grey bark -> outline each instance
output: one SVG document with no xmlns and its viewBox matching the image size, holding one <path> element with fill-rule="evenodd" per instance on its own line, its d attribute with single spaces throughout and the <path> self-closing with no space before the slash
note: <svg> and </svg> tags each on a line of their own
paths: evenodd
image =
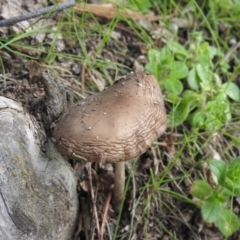
<svg viewBox="0 0 240 240">
<path fill-rule="evenodd" d="M 45 138 L 45 134 L 34 118 L 24 110 L 20 103 L 14 101 L 0 96 L 0 240 L 28 240 L 43 239 L 66 240 L 71 238 L 75 227 L 78 209 L 78 200 L 76 190 L 76 181 L 71 167 L 55 149 L 51 141 L 47 140 L 45 153 L 41 151 L 41 147 Z"/>
</svg>

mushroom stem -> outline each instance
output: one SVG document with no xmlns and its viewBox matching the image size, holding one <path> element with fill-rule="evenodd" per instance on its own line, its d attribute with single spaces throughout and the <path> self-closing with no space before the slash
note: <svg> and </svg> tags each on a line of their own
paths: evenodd
<svg viewBox="0 0 240 240">
<path fill-rule="evenodd" d="M 113 198 L 113 207 L 116 212 L 119 212 L 121 204 L 121 202 L 123 198 L 125 181 L 125 162 L 118 162 L 116 163 L 115 164 L 115 174 L 114 181 Z"/>
</svg>

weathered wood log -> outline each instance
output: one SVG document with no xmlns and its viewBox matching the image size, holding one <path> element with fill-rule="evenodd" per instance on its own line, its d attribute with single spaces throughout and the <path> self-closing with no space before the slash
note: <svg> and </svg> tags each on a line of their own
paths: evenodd
<svg viewBox="0 0 240 240">
<path fill-rule="evenodd" d="M 46 144 L 45 152 L 41 151 L 42 141 L 45 137 L 45 132 L 39 126 L 34 117 L 25 111 L 20 103 L 14 101 L 0 96 L 0 240 L 28 240 L 43 239 L 66 240 L 71 238 L 75 227 L 78 209 L 78 201 L 76 189 L 76 181 L 70 166 L 56 150 L 49 139 Z"/>
</svg>

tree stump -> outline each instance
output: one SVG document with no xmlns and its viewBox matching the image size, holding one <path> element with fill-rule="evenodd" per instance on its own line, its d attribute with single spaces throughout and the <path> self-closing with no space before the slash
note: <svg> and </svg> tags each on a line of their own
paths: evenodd
<svg viewBox="0 0 240 240">
<path fill-rule="evenodd" d="M 72 235 L 74 231 L 78 212 L 78 201 L 76 189 L 76 181 L 71 167 L 55 149 L 50 139 L 47 139 L 45 132 L 40 127 L 35 118 L 25 111 L 21 104 L 12 100 L 0 96 L 0 240 L 23 240 L 46 239 L 63 240 L 72 239 Z M 40 150 L 46 140 L 44 151 Z"/>
</svg>

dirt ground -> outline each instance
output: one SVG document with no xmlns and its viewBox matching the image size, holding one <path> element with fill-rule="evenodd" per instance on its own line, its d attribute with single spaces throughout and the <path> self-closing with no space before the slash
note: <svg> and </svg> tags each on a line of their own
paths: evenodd
<svg viewBox="0 0 240 240">
<path fill-rule="evenodd" d="M 181 157 L 174 155 L 181 146 L 172 144 L 175 141 L 180 142 L 183 133 L 182 129 L 168 130 L 158 141 L 159 148 L 148 149 L 139 159 L 130 161 L 126 164 L 127 184 L 126 196 L 121 214 L 116 214 L 113 210 L 110 202 L 114 171 L 114 166 L 110 164 L 99 165 L 92 164 L 92 174 L 89 178 L 89 164 L 80 163 L 73 160 L 69 160 L 77 178 L 80 209 L 75 233 L 72 239 L 79 240 L 97 239 L 98 227 L 103 235 L 103 239 L 155 239 L 168 240 L 172 239 L 187 240 L 220 240 L 224 238 L 213 224 L 207 224 L 203 222 L 199 208 L 186 199 L 192 199 L 190 192 L 190 183 L 185 179 L 179 181 L 182 167 L 186 173 L 191 172 L 192 179 L 198 179 L 200 171 L 205 171 L 197 163 L 194 171 L 190 161 L 184 160 L 191 158 L 187 146 Z M 42 71 L 51 69 L 52 73 L 70 94 L 74 96 L 77 102 L 89 95 L 101 90 L 110 83 L 100 76 L 101 69 L 89 69 L 84 61 L 80 62 L 73 59 L 67 60 L 60 56 L 53 60 L 52 69 L 43 62 L 53 37 L 49 34 L 37 34 L 29 36 L 22 40 L 26 44 L 33 45 L 39 42 L 45 42 L 45 52 L 32 49 L 22 48 L 20 44 L 11 46 L 12 52 L 4 48 L 0 49 L 1 58 L 5 68 L 5 74 L 0 68 L 0 95 L 22 102 L 28 111 L 41 121 L 41 112 L 34 111 L 35 105 L 46 94 L 43 84 L 39 79 Z M 116 25 L 114 33 L 118 35 L 118 41 L 112 40 L 105 45 L 98 57 L 108 59 L 113 63 L 125 66 L 124 68 L 118 68 L 107 69 L 107 76 L 113 81 L 116 75 L 123 75 L 130 71 L 140 71 L 147 62 L 147 46 L 128 25 L 123 22 Z M 1 1 L 0 6 L 0 15 L 3 15 L 3 9 L 15 9 L 4 13 L 4 17 L 10 17 L 16 15 L 22 11 L 28 11 L 43 7 L 40 0 L 37 4 L 32 5 L 19 1 Z M 55 46 L 62 53 L 82 54 L 82 50 L 75 38 L 71 43 L 60 36 Z M 3 39 L 11 39 L 11 33 L 18 33 L 27 23 L 19 23 L 13 27 L 0 29 L 0 34 Z M 90 35 L 85 43 L 89 57 L 95 50 L 94 46 L 101 45 L 101 38 L 97 35 Z M 162 179 L 161 189 L 155 189 L 153 183 L 149 184 L 150 176 L 154 173 Z M 215 150 L 227 145 L 226 139 L 216 135 L 215 142 Z M 36 25 L 57 21 L 61 18 L 64 13 L 60 13 L 50 18 L 41 20 Z M 240 217 L 240 210 L 237 198 L 234 205 L 234 212 Z M 172 160 L 174 165 L 166 176 L 162 175 Z M 98 17 L 98 24 L 106 24 L 109 20 L 103 17 Z M 240 230 L 228 239 L 234 240 L 240 239 Z M 186 29 L 179 38 L 182 42 L 187 41 Z M 195 159 L 199 158 L 211 150 L 206 147 Z M 85 26 L 86 34 L 89 28 L 94 22 L 89 21 Z M 36 57 L 36 60 L 30 60 L 25 54 Z M 160 48 L 165 40 L 161 39 L 158 44 Z M 239 152 L 234 145 L 233 151 Z M 176 194 L 187 197 L 183 199 Z M 22 55 L 14 54 L 21 51 Z M 179 163 L 176 158 L 184 161 Z M 205 137 L 201 135 L 203 142 Z M 176 192 L 170 195 L 169 192 Z"/>
</svg>

